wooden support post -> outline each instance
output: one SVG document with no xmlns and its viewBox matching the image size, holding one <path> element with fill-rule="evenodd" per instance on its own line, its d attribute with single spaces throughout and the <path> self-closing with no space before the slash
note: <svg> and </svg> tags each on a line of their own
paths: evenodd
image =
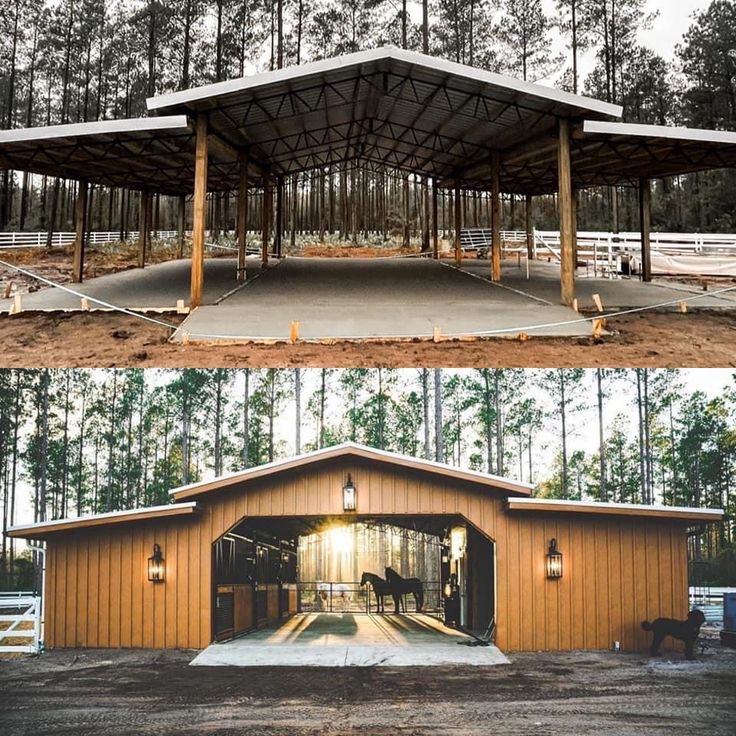
<svg viewBox="0 0 736 736">
<path fill-rule="evenodd" d="M 432 227 L 432 250 L 434 259 L 439 259 L 438 224 L 438 199 L 437 182 L 436 177 L 432 177 L 432 215 L 431 219 Z"/>
<path fill-rule="evenodd" d="M 282 254 L 283 228 L 284 219 L 283 215 L 284 187 L 284 181 L 283 176 L 278 175 L 276 185 L 276 210 L 274 247 L 277 258 L 281 258 Z"/>
<path fill-rule="evenodd" d="M 243 283 L 247 279 L 246 268 L 247 213 L 248 197 L 248 158 L 246 153 L 241 153 L 239 157 L 239 166 L 240 164 L 237 209 L 237 239 L 238 253 L 237 276 L 238 282 Z"/>
<path fill-rule="evenodd" d="M 147 243 L 148 241 L 148 232 L 150 229 L 150 222 L 149 218 L 150 212 L 149 202 L 150 198 L 150 193 L 141 190 L 139 204 L 139 221 L 138 225 L 139 229 L 138 242 L 138 255 L 137 264 L 139 268 L 144 268 L 145 264 Z"/>
<path fill-rule="evenodd" d="M 494 151 L 492 155 L 492 160 L 491 164 L 492 172 L 491 210 L 492 220 L 491 268 L 491 280 L 497 282 L 501 280 L 501 212 L 500 189 L 500 157 L 498 153 Z"/>
<path fill-rule="evenodd" d="M 560 229 L 561 285 L 561 300 L 564 305 L 571 306 L 575 297 L 574 274 L 573 210 L 572 199 L 572 186 L 570 156 L 570 125 L 568 119 L 560 119 L 559 124 L 558 163 L 558 198 Z"/>
<path fill-rule="evenodd" d="M 195 308 L 201 303 L 204 277 L 204 253 L 207 207 L 208 143 L 208 121 L 205 114 L 201 113 L 197 116 L 196 124 L 195 179 L 194 183 L 191 270 L 190 307 Z"/>
<path fill-rule="evenodd" d="M 87 224 L 87 210 L 88 182 L 85 180 L 80 180 L 79 182 L 74 214 L 75 224 L 75 236 L 73 262 L 73 281 L 80 284 L 83 280 L 84 259 Z"/>
<path fill-rule="evenodd" d="M 272 202 L 273 196 L 272 183 L 268 174 L 264 174 L 263 183 L 262 223 L 262 265 L 264 268 L 268 266 L 268 252 L 270 237 L 270 233 L 272 214 Z"/>
<path fill-rule="evenodd" d="M 183 255 L 185 235 L 186 200 L 185 195 L 180 195 L 178 202 L 178 220 L 177 227 L 178 231 L 177 236 L 177 258 L 182 259 Z"/>
<path fill-rule="evenodd" d="M 572 231 L 573 253 L 573 266 L 575 271 L 577 271 L 578 265 L 578 239 L 577 235 L 578 227 L 577 213 L 578 209 L 578 191 L 573 191 L 571 202 L 572 210 Z"/>
<path fill-rule="evenodd" d="M 639 202 L 641 234 L 641 280 L 649 283 L 652 279 L 651 266 L 651 183 L 649 179 L 641 178 L 639 184 Z"/>
<path fill-rule="evenodd" d="M 525 217 L 526 233 L 527 257 L 530 261 L 534 259 L 534 236 L 533 213 L 533 199 L 531 195 L 526 195 Z"/>
<path fill-rule="evenodd" d="M 457 266 L 460 266 L 462 262 L 461 235 L 462 223 L 462 204 L 460 191 L 460 187 L 456 185 L 454 192 L 454 252 L 455 262 Z"/>
</svg>

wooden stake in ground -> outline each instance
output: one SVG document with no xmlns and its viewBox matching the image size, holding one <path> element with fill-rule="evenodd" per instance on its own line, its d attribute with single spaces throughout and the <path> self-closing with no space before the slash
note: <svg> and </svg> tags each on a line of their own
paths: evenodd
<svg viewBox="0 0 736 736">
<path fill-rule="evenodd" d="M 575 296 L 574 275 L 574 257 L 572 188 L 570 154 L 570 125 L 568 119 L 561 119 L 559 123 L 558 164 L 560 238 L 561 276 L 561 301 L 566 306 L 571 306 Z"/>
<path fill-rule="evenodd" d="M 74 213 L 75 227 L 75 234 L 73 264 L 72 279 L 74 283 L 81 283 L 83 279 L 85 246 L 87 223 L 87 210 L 88 182 L 80 179 Z"/>
<path fill-rule="evenodd" d="M 208 162 L 208 121 L 205 114 L 200 113 L 197 117 L 196 124 L 195 180 L 194 184 L 191 271 L 190 305 L 193 309 L 201 304 L 203 285 L 204 271 L 204 247 L 206 224 L 206 206 Z"/>
<path fill-rule="evenodd" d="M 497 282 L 501 280 L 501 217 L 500 184 L 500 156 L 495 150 L 492 155 L 491 170 L 492 179 L 491 200 L 492 236 L 491 259 L 491 280 Z"/>
</svg>

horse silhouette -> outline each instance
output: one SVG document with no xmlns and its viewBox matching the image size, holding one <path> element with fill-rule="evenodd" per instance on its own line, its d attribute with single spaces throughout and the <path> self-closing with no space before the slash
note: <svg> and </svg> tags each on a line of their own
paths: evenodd
<svg viewBox="0 0 736 736">
<path fill-rule="evenodd" d="M 422 611 L 424 599 L 423 586 L 422 581 L 418 578 L 404 578 L 390 567 L 385 567 L 386 582 L 390 587 L 395 606 L 395 613 L 400 613 L 400 605 L 401 597 L 405 594 L 411 594 L 414 596 L 417 613 Z"/>
<path fill-rule="evenodd" d="M 376 600 L 377 612 L 381 613 L 385 612 L 384 599 L 386 595 L 393 595 L 392 589 L 388 582 L 376 574 L 363 571 L 360 583 L 362 588 L 369 582 L 373 590 Z"/>
</svg>

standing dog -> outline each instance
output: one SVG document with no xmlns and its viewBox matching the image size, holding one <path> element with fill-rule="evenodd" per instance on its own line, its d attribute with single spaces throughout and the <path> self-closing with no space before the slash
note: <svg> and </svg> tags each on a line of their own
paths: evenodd
<svg viewBox="0 0 736 736">
<path fill-rule="evenodd" d="M 646 631 L 653 631 L 653 640 L 650 650 L 651 656 L 658 656 L 660 647 L 664 639 L 668 635 L 685 643 L 686 659 L 694 659 L 694 647 L 701 627 L 705 621 L 705 617 L 702 611 L 695 609 L 690 612 L 685 621 L 666 618 L 659 618 L 651 622 L 646 621 L 642 622 L 642 628 Z"/>
</svg>

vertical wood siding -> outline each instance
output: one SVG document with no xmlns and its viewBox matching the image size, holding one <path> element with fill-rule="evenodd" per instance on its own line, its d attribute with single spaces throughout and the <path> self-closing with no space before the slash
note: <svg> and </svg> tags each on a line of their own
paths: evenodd
<svg viewBox="0 0 736 736">
<path fill-rule="evenodd" d="M 640 627 L 641 620 L 662 616 L 685 617 L 688 608 L 685 526 L 678 522 L 606 517 L 506 512 L 503 493 L 436 476 L 365 461 L 344 458 L 285 473 L 201 498 L 203 512 L 198 516 L 90 529 L 51 537 L 48 546 L 46 590 L 47 646 L 52 647 L 119 647 L 202 648 L 212 641 L 212 543 L 247 516 L 342 516 L 342 484 L 350 471 L 358 492 L 358 514 L 414 515 L 419 514 L 460 514 L 495 542 L 497 642 L 504 651 L 609 648 L 616 639 L 625 650 L 644 650 L 648 637 Z M 557 581 L 546 580 L 545 559 L 548 542 L 554 536 L 564 556 L 564 576 Z M 147 561 L 155 541 L 161 545 L 166 565 L 166 582 L 155 584 L 147 581 Z"/>
</svg>

